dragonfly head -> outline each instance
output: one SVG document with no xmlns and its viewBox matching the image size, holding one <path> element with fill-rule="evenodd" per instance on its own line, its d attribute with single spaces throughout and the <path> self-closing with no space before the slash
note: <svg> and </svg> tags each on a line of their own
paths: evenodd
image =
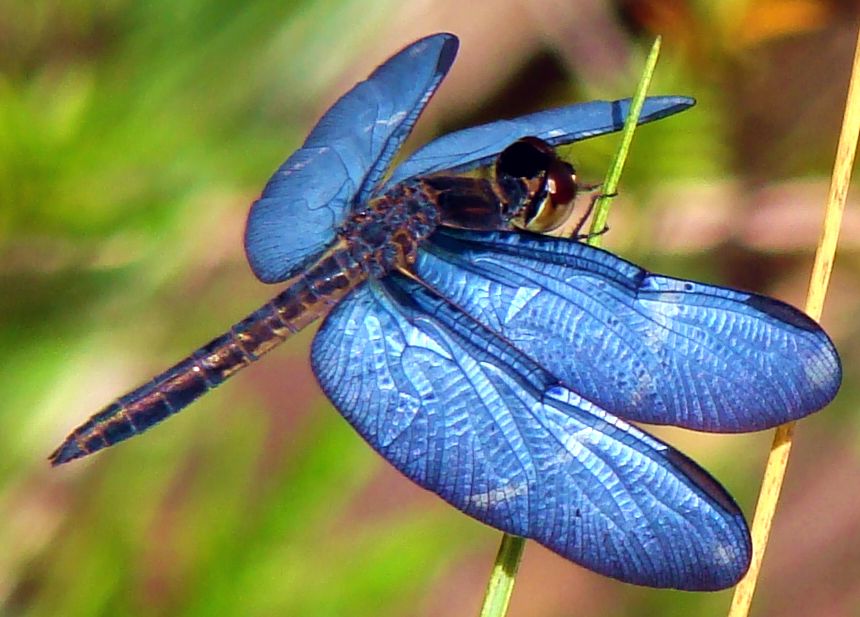
<svg viewBox="0 0 860 617">
<path fill-rule="evenodd" d="M 545 233 L 558 227 L 567 219 L 572 208 L 578 190 L 575 171 L 572 165 L 560 159 L 549 144 L 535 137 L 526 137 L 513 143 L 498 156 L 495 167 L 496 183 L 503 197 L 511 223 L 519 228 L 539 233 Z"/>
</svg>

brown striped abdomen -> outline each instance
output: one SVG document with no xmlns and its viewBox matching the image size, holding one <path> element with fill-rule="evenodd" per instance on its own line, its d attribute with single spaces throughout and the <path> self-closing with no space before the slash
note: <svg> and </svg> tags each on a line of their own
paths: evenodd
<svg viewBox="0 0 860 617">
<path fill-rule="evenodd" d="M 119 398 L 94 415 L 71 433 L 50 457 L 51 464 L 57 465 L 79 458 L 133 436 L 174 414 L 248 365 L 324 314 L 367 276 L 341 242 L 307 272 L 293 280 L 281 294 L 234 326 L 228 332 L 205 345 L 146 384 Z"/>
</svg>

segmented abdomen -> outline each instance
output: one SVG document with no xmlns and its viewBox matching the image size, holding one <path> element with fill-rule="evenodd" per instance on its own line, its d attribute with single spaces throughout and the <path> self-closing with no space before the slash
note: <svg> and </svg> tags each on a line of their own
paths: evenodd
<svg viewBox="0 0 860 617">
<path fill-rule="evenodd" d="M 51 464 L 56 465 L 84 456 L 128 438 L 145 430 L 180 410 L 324 314 L 345 295 L 365 278 L 364 271 L 340 244 L 305 274 L 298 277 L 281 294 L 234 326 L 228 332 L 205 345 L 146 384 L 117 399 L 74 430 L 50 457 Z"/>
</svg>

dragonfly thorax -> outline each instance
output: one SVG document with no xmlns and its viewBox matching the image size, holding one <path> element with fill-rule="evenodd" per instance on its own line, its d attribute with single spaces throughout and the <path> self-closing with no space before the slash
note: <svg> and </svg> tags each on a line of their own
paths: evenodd
<svg viewBox="0 0 860 617">
<path fill-rule="evenodd" d="M 415 261 L 419 244 L 434 231 L 439 222 L 439 212 L 429 201 L 420 184 L 404 183 L 382 196 L 367 203 L 365 207 L 353 211 L 338 231 L 338 235 L 344 240 L 352 258 L 372 277 L 380 277 L 395 269 L 405 269 Z"/>
<path fill-rule="evenodd" d="M 526 137 L 515 142 L 499 154 L 490 177 L 463 175 L 447 172 L 429 175 L 399 186 L 395 190 L 421 196 L 420 203 L 429 204 L 438 211 L 439 223 L 445 226 L 478 231 L 521 230 L 543 233 L 557 228 L 568 218 L 578 191 L 575 174 L 572 166 L 558 158 L 551 144 L 534 137 Z"/>
</svg>

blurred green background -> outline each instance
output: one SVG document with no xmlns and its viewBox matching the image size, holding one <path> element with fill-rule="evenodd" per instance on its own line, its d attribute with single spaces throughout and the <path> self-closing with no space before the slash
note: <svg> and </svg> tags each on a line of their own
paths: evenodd
<svg viewBox="0 0 860 617">
<path fill-rule="evenodd" d="M 749 288 L 802 304 L 817 237 L 860 13 L 855 2 L 654 0 L 624 2 L 537 0 L 480 2 L 238 1 L 13 1 L 0 4 L 0 482 L 0 614 L 5 616 L 476 615 L 500 536 L 405 481 L 366 447 L 319 392 L 307 364 L 310 330 L 148 435 L 56 470 L 45 459 L 69 430 L 108 402 L 223 331 L 277 292 L 255 281 L 245 262 L 241 240 L 246 209 L 270 175 L 336 97 L 402 45 L 429 32 L 448 30 L 461 36 L 461 55 L 406 149 L 454 128 L 579 100 L 629 96 L 655 33 L 665 38 L 652 92 L 694 95 L 700 104 L 688 113 L 638 130 L 605 242 L 609 248 L 653 270 Z M 841 351 L 846 371 L 844 388 L 832 407 L 802 423 L 753 614 L 854 616 L 860 612 L 860 422 L 858 418 L 858 217 L 851 199 L 824 321 Z M 731 593 L 693 594 L 636 588 L 591 574 L 530 542 L 510 610 L 513 616 L 723 615 Z M 770 435 L 718 436 L 659 431 L 717 475 L 751 516 Z M 599 182 L 616 143 L 608 137 L 568 150 L 583 179 Z"/>
</svg>

